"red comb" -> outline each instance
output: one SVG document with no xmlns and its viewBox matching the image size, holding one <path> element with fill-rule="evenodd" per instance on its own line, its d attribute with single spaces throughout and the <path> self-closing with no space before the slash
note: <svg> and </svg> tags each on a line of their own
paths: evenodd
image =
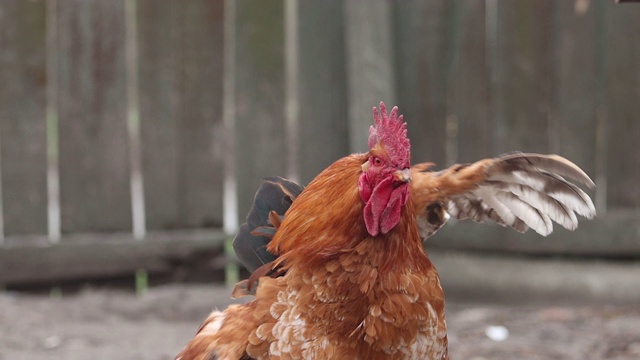
<svg viewBox="0 0 640 360">
<path fill-rule="evenodd" d="M 370 126 L 368 144 L 371 150 L 379 143 L 384 146 L 391 160 L 399 166 L 410 167 L 410 143 L 407 137 L 407 129 L 406 124 L 403 120 L 403 115 L 398 116 L 398 106 L 393 107 L 390 114 L 388 114 L 384 103 L 380 102 L 380 111 L 375 107 L 373 107 L 373 114 L 375 126 Z"/>
</svg>

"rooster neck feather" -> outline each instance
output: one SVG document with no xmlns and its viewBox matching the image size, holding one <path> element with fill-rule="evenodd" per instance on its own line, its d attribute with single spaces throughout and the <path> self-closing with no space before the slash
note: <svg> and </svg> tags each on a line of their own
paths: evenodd
<svg viewBox="0 0 640 360">
<path fill-rule="evenodd" d="M 335 162 L 318 175 L 304 190 L 288 210 L 281 225 L 268 248 L 271 252 L 280 254 L 279 260 L 286 262 L 288 266 L 299 258 L 303 263 L 311 258 L 325 259 L 336 255 L 343 249 L 355 246 L 354 240 L 365 238 L 367 234 L 362 218 L 364 204 L 358 195 L 358 179 L 361 172 L 361 166 L 368 158 L 367 154 L 357 154 L 345 157 Z"/>
<path fill-rule="evenodd" d="M 285 264 L 288 269 L 297 265 L 306 266 L 313 262 L 323 263 L 357 247 L 364 239 L 371 239 L 378 243 L 381 250 L 387 255 L 380 265 L 382 270 L 406 268 L 418 271 L 424 270 L 429 267 L 418 232 L 415 215 L 412 210 L 414 206 L 409 203 L 402 209 L 402 217 L 393 230 L 386 234 L 372 237 L 368 234 L 363 219 L 364 204 L 359 195 L 357 186 L 362 164 L 367 161 L 369 154 L 355 154 L 339 160 L 327 168 L 314 179 L 300 195 L 287 212 L 284 220 L 275 236 L 269 245 L 269 251 L 280 254 L 279 262 Z"/>
</svg>

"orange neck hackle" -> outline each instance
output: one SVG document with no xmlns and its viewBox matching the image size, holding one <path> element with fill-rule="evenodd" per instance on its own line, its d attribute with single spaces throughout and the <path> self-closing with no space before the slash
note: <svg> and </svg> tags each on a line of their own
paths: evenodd
<svg viewBox="0 0 640 360">
<path fill-rule="evenodd" d="M 416 216 L 412 213 L 413 205 L 403 207 L 400 220 L 393 230 L 385 234 L 371 236 L 367 231 L 363 218 L 364 204 L 360 197 L 357 184 L 363 166 L 370 154 L 351 155 L 335 162 L 316 177 L 299 196 L 288 211 L 274 238 L 268 246 L 269 251 L 280 254 L 278 262 L 286 267 L 305 266 L 315 263 L 322 263 L 354 249 L 361 242 L 367 239 L 372 239 L 381 244 L 374 251 L 383 251 L 386 255 L 381 264 L 381 269 L 408 268 L 423 270 L 427 267 L 420 237 L 417 231 Z"/>
</svg>

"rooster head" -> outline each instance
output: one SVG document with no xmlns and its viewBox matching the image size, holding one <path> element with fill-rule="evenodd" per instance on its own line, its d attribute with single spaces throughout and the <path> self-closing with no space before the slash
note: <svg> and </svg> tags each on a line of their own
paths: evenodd
<svg viewBox="0 0 640 360">
<path fill-rule="evenodd" d="M 362 199 L 365 203 L 364 214 L 365 225 L 370 236 L 385 234 L 395 227 L 400 219 L 402 209 L 409 197 L 409 184 L 411 180 L 410 163 L 410 143 L 407 137 L 407 130 L 402 115 L 398 116 L 398 108 L 394 107 L 388 115 L 385 104 L 381 101 L 379 109 L 373 107 L 373 114 L 375 125 L 370 127 L 368 144 L 370 148 L 367 161 L 362 165 L 362 173 L 359 179 L 359 192 Z"/>
</svg>

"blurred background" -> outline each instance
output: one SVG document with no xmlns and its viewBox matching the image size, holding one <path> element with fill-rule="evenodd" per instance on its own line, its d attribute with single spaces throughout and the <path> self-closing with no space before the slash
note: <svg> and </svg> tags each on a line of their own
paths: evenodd
<svg viewBox="0 0 640 360">
<path fill-rule="evenodd" d="M 562 154 L 583 168 L 598 185 L 593 195 L 599 215 L 594 221 L 582 221 L 575 233 L 558 229 L 546 239 L 530 232 L 524 235 L 492 225 L 450 224 L 429 242 L 429 253 L 438 267 L 449 298 L 452 358 L 635 358 L 640 355 L 640 332 L 627 321 L 640 321 L 640 44 L 640 5 L 594 0 L 313 1 L 309 0 L 2 0 L 0 6 L 0 287 L 1 359 L 78 358 L 164 359 L 176 354 L 212 306 L 225 306 L 230 300 L 225 285 L 245 275 L 226 245 L 244 218 L 262 176 L 280 175 L 305 184 L 329 164 L 348 153 L 365 151 L 372 108 L 381 100 L 398 105 L 408 123 L 413 162 L 432 161 L 442 167 L 515 151 Z M 520 328 L 523 337 L 494 338 L 488 326 Z M 602 337 L 587 337 L 595 328 Z"/>
</svg>

